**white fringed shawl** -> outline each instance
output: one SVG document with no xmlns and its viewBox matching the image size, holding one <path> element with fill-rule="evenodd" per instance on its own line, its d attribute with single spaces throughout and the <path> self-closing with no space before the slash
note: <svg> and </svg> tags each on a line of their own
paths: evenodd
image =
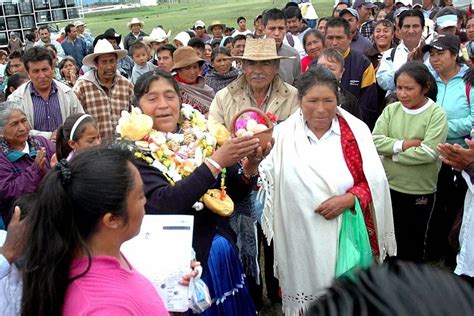
<svg viewBox="0 0 474 316">
<path fill-rule="evenodd" d="M 311 146 L 304 131 L 304 123 L 301 110 L 298 110 L 284 122 L 278 125 L 274 133 L 275 143 L 271 153 L 260 165 L 260 174 L 265 195 L 265 205 L 262 220 L 262 227 L 269 243 L 273 238 L 275 251 L 274 274 L 279 280 L 283 295 L 283 310 L 286 315 L 300 315 L 301 311 L 306 311 L 313 301 L 323 294 L 326 288 L 330 286 L 335 275 L 340 218 L 328 220 L 313 211 L 325 200 L 335 195 L 337 174 L 330 174 L 324 166 L 318 165 L 314 150 Z M 372 194 L 372 215 L 376 229 L 381 261 L 387 254 L 395 256 L 396 250 L 391 203 L 388 184 L 383 167 L 372 140 L 371 133 L 365 124 L 339 107 L 336 113 L 346 120 L 354 135 L 361 153 L 364 172 Z M 320 153 L 326 155 L 331 153 Z"/>
</svg>

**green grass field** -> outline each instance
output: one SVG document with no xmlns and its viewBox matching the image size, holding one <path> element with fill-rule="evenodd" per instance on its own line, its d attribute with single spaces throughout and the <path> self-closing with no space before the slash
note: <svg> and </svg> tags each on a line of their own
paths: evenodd
<svg viewBox="0 0 474 316">
<path fill-rule="evenodd" d="M 95 35 L 103 33 L 107 28 L 114 27 L 116 31 L 124 35 L 129 32 L 127 28 L 127 23 L 134 17 L 140 18 L 145 24 L 144 31 L 149 33 L 154 26 L 161 25 L 167 30 L 172 29 L 172 37 L 180 31 L 187 29 L 193 26 L 195 20 L 202 19 L 208 26 L 213 20 L 218 20 L 230 26 L 236 27 L 236 17 L 243 16 L 247 18 L 247 25 L 250 30 L 253 26 L 253 18 L 265 9 L 275 7 L 281 8 L 286 4 L 287 0 L 276 0 L 272 1 L 258 0 L 181 0 L 179 4 L 164 4 L 152 7 L 145 7 L 134 9 L 89 14 L 85 15 L 85 21 L 89 30 Z M 312 0 L 319 17 L 328 16 L 332 10 L 333 0 Z"/>
</svg>

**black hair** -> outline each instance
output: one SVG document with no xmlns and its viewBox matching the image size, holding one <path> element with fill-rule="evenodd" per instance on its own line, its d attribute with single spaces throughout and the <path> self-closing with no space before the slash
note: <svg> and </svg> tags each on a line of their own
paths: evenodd
<svg viewBox="0 0 474 316">
<path fill-rule="evenodd" d="M 171 74 L 164 71 L 160 69 L 155 69 L 157 70 L 147 72 L 139 77 L 134 87 L 135 103 L 138 107 L 140 100 L 144 95 L 148 93 L 151 83 L 158 80 L 163 79 L 169 82 L 173 87 L 173 88 L 179 97 L 181 103 L 181 98 L 179 90 L 179 87 L 177 82 Z"/>
<path fill-rule="evenodd" d="M 50 43 L 43 46 L 47 49 L 49 48 L 54 51 L 54 55 L 51 57 L 56 58 L 57 56 L 57 50 L 55 46 L 52 44 Z"/>
<path fill-rule="evenodd" d="M 305 48 L 307 40 L 307 38 L 311 35 L 313 35 L 318 38 L 323 42 L 323 46 L 324 44 L 324 35 L 319 31 L 315 29 L 308 29 L 310 30 L 306 31 L 303 37 L 303 47 Z"/>
<path fill-rule="evenodd" d="M 437 94 L 437 85 L 435 79 L 427 67 L 427 66 L 422 63 L 415 61 L 404 64 L 395 74 L 394 77 L 395 87 L 398 78 L 401 74 L 405 74 L 412 78 L 416 83 L 422 87 L 422 89 L 428 88 L 428 92 L 424 95 L 436 102 Z"/>
<path fill-rule="evenodd" d="M 11 64 L 10 61 L 7 61 L 5 68 L 5 75 L 8 77 L 12 75 L 11 72 L 10 68 Z"/>
<path fill-rule="evenodd" d="M 71 31 L 71 28 L 75 28 L 75 25 L 71 23 L 67 25 L 66 26 L 64 29 L 66 37 Z"/>
<path fill-rule="evenodd" d="M 23 220 L 27 215 L 33 211 L 36 205 L 37 197 L 37 193 L 35 192 L 31 192 L 33 193 L 27 193 L 22 195 L 14 201 L 13 206 L 12 213 L 13 215 L 14 209 L 17 205 L 19 207 L 21 211 L 20 216 L 20 220 Z"/>
<path fill-rule="evenodd" d="M 409 9 L 402 12 L 399 16 L 399 27 L 402 28 L 404 19 L 408 17 L 418 17 L 420 20 L 421 28 L 423 29 L 425 25 L 425 22 L 423 12 L 420 10 Z"/>
<path fill-rule="evenodd" d="M 72 115 L 67 118 L 61 126 L 57 129 L 56 138 L 56 156 L 58 161 L 67 158 L 70 153 L 71 153 L 72 149 L 69 145 L 68 141 L 70 140 L 72 129 L 77 120 L 85 114 L 81 113 L 77 113 Z M 77 142 L 82 136 L 86 129 L 86 124 L 93 124 L 97 129 L 97 125 L 95 119 L 91 116 L 90 116 L 83 119 L 75 129 L 74 134 L 72 140 Z"/>
<path fill-rule="evenodd" d="M 284 8 L 284 13 L 287 19 L 295 18 L 295 16 L 298 20 L 302 20 L 303 19 L 301 11 L 298 6 L 291 6 L 285 9 Z"/>
<path fill-rule="evenodd" d="M 53 69 L 53 57 L 51 53 L 47 48 L 43 47 L 35 47 L 35 46 L 25 51 L 25 52 L 23 56 L 23 62 L 26 70 L 29 71 L 29 62 L 34 63 L 44 61 L 48 61 L 48 63 Z"/>
<path fill-rule="evenodd" d="M 66 62 L 70 61 L 68 62 L 72 62 L 76 69 L 76 72 L 77 74 L 79 70 L 75 59 L 69 56 L 67 56 L 63 58 L 59 64 L 58 67 L 59 70 L 62 78 L 64 78 L 63 73 L 62 75 L 62 70 L 66 63 Z"/>
<path fill-rule="evenodd" d="M 227 56 L 231 57 L 231 53 L 230 49 L 229 49 L 225 47 L 218 47 L 213 49 L 210 58 L 212 63 L 219 54 L 223 54 Z"/>
<path fill-rule="evenodd" d="M 169 51 L 171 56 L 173 56 L 173 52 L 174 53 L 176 49 L 173 45 L 169 44 L 166 44 L 162 45 L 158 48 L 157 53 L 161 52 L 162 51 Z"/>
<path fill-rule="evenodd" d="M 34 32 L 28 32 L 25 34 L 25 38 L 30 41 L 35 41 L 36 36 Z"/>
<path fill-rule="evenodd" d="M 234 45 L 237 41 L 244 40 L 244 42 L 247 38 L 247 36 L 242 34 L 240 34 L 236 35 L 234 38 L 233 36 L 232 42 L 232 46 L 234 46 Z"/>
<path fill-rule="evenodd" d="M 344 1 L 339 1 L 341 2 L 337 3 L 332 12 L 332 15 L 330 16 L 334 17 L 334 15 L 337 9 L 340 5 L 346 5 L 348 9 L 349 8 L 352 6 L 350 4 Z"/>
<path fill-rule="evenodd" d="M 365 270 L 358 271 L 354 278 L 344 277 L 337 279 L 327 291 L 308 311 L 308 315 L 334 316 L 339 315 L 412 315 L 427 316 L 456 315 L 474 315 L 474 292 L 465 281 L 455 275 L 428 265 L 418 265 L 410 262 L 396 261 L 392 260 L 385 264 L 381 265 L 376 264 Z"/>
<path fill-rule="evenodd" d="M 9 98 L 7 97 L 12 94 L 12 91 L 10 91 L 10 88 L 13 88 L 15 90 L 21 85 L 30 79 L 23 73 L 16 73 L 8 77 L 8 80 L 7 85 L 5 91 L 5 98 Z"/>
<path fill-rule="evenodd" d="M 334 28 L 341 27 L 344 29 L 344 33 L 348 36 L 351 36 L 350 25 L 346 20 L 340 17 L 332 17 L 334 18 L 329 18 L 326 25 L 326 30 L 330 28 L 330 27 Z"/>
<path fill-rule="evenodd" d="M 319 19 L 318 22 L 317 26 L 319 27 L 320 23 L 324 21 L 326 21 L 327 22 L 330 17 L 323 17 Z"/>
<path fill-rule="evenodd" d="M 135 43 L 131 45 L 129 49 L 131 57 L 137 50 L 143 49 L 147 50 L 147 46 L 141 41 L 136 41 Z"/>
<path fill-rule="evenodd" d="M 283 20 L 286 22 L 287 21 L 285 13 L 281 10 L 276 8 L 272 8 L 272 9 L 265 10 L 262 14 L 262 23 L 265 28 L 268 23 L 268 21 Z"/>
<path fill-rule="evenodd" d="M 1 57 L 3 56 L 8 57 L 8 53 L 4 50 L 0 50 L 0 57 Z"/>
<path fill-rule="evenodd" d="M 19 50 L 15 50 L 11 52 L 8 56 L 8 60 L 15 59 L 21 59 L 19 60 L 23 61 L 24 52 Z"/>
<path fill-rule="evenodd" d="M 338 81 L 335 76 L 330 70 L 325 67 L 321 65 L 317 65 L 308 69 L 301 77 L 295 86 L 298 88 L 298 98 L 301 100 L 311 88 L 315 86 L 319 86 L 323 85 L 328 87 L 335 93 L 337 100 L 337 104 L 340 104 L 340 87 Z"/>
<path fill-rule="evenodd" d="M 229 37 L 225 38 L 223 42 L 222 46 L 224 46 L 224 47 L 230 43 L 232 44 L 233 43 L 233 39 L 230 35 Z"/>
<path fill-rule="evenodd" d="M 66 291 L 70 283 L 86 274 L 90 268 L 92 259 L 87 242 L 94 234 L 102 217 L 109 213 L 118 218 L 122 218 L 128 224 L 127 207 L 127 195 L 135 186 L 131 165 L 133 158 L 130 152 L 101 148 L 96 148 L 80 152 L 69 164 L 63 160 L 47 173 L 37 191 L 38 197 L 35 209 L 29 214 L 26 224 L 26 235 L 25 264 L 23 272 L 23 291 L 21 315 L 61 315 Z M 69 276 L 72 260 L 79 255 L 87 255 L 89 260 L 87 268 L 80 275 Z"/>
<path fill-rule="evenodd" d="M 191 47 L 196 48 L 203 51 L 205 50 L 205 44 L 203 40 L 201 38 L 197 37 L 193 37 L 188 41 L 188 45 L 187 46 Z"/>
<path fill-rule="evenodd" d="M 242 16 L 241 16 L 237 18 L 237 23 L 238 25 L 241 20 L 245 20 L 246 22 L 246 18 Z"/>
<path fill-rule="evenodd" d="M 48 30 L 48 34 L 49 32 L 49 30 L 48 25 L 42 25 L 38 27 L 38 32 L 40 32 L 42 30 Z"/>
</svg>

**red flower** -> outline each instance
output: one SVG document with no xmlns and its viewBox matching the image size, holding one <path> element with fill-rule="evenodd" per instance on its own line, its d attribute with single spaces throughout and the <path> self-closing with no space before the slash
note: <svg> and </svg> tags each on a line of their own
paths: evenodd
<svg viewBox="0 0 474 316">
<path fill-rule="evenodd" d="M 277 122 L 277 116 L 274 114 L 270 112 L 267 112 L 266 115 L 270 120 L 271 122 L 272 120 L 272 123 L 276 124 Z"/>
</svg>

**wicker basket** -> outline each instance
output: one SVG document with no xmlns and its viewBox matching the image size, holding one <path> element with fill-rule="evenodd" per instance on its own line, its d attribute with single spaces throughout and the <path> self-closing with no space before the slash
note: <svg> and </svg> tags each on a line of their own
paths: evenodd
<svg viewBox="0 0 474 316">
<path fill-rule="evenodd" d="M 263 131 L 254 134 L 254 137 L 258 138 L 260 142 L 260 146 L 262 149 L 264 151 L 268 143 L 271 143 L 272 139 L 273 125 L 272 121 L 268 118 L 266 114 L 257 108 L 249 107 L 251 108 L 246 108 L 242 110 L 235 114 L 231 122 L 230 130 L 232 137 L 236 137 L 236 124 L 238 119 L 244 114 L 250 112 L 255 112 L 264 118 L 266 122 L 267 129 Z"/>
</svg>

